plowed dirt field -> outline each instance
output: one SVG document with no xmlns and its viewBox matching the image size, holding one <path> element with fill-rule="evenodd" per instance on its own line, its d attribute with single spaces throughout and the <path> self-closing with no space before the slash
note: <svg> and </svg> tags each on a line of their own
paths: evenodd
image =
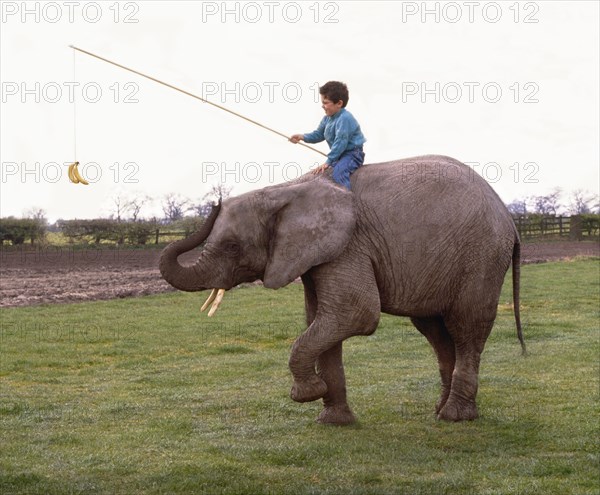
<svg viewBox="0 0 600 495">
<path fill-rule="evenodd" d="M 63 247 L 33 248 L 29 246 L 21 248 L 3 248 L 0 254 L 0 307 L 8 307 L 109 299 L 160 293 L 174 290 L 162 279 L 158 269 L 159 249 L 86 249 Z M 526 243 L 522 245 L 522 264 L 573 258 L 577 256 L 600 256 L 600 243 L 591 241 L 574 242 L 563 241 L 559 242 Z M 179 258 L 184 264 L 193 262 L 198 253 L 191 252 Z"/>
</svg>

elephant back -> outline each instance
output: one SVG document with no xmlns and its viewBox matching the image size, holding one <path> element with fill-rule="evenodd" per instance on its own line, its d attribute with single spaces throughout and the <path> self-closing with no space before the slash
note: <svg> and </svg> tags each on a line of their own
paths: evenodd
<svg viewBox="0 0 600 495">
<path fill-rule="evenodd" d="M 445 224 L 452 223 L 453 228 L 479 221 L 485 225 L 496 224 L 499 233 L 508 230 L 509 237 L 513 237 L 515 232 L 513 221 L 505 205 L 490 185 L 470 167 L 450 157 L 439 155 L 426 155 L 393 161 L 365 165 L 351 176 L 352 189 L 360 206 L 373 212 L 393 211 L 393 217 L 397 220 L 402 220 L 402 225 L 428 225 L 435 224 L 441 227 Z"/>
<path fill-rule="evenodd" d="M 514 245 L 518 238 L 511 216 L 503 203 L 487 182 L 469 167 L 449 157 L 429 155 L 389 162 L 365 165 L 352 175 L 352 185 L 358 214 L 356 244 L 357 251 L 369 253 L 379 287 L 388 287 L 388 295 L 382 299 L 382 309 L 393 314 L 404 314 L 405 308 L 417 308 L 424 313 L 441 310 L 430 302 L 444 300 L 444 294 L 457 293 L 456 289 L 474 277 L 485 277 L 492 273 L 504 273 L 509 266 Z"/>
</svg>

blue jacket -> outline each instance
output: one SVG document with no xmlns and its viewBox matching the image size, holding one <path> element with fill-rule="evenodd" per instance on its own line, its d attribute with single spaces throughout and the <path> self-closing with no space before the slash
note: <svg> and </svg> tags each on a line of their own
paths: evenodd
<svg viewBox="0 0 600 495">
<path fill-rule="evenodd" d="M 337 161 L 344 152 L 352 150 L 363 145 L 366 140 L 356 119 L 345 108 L 341 108 L 337 113 L 332 116 L 324 116 L 318 127 L 315 131 L 303 135 L 304 141 L 308 143 L 317 143 L 326 140 L 330 148 L 330 152 L 327 157 L 326 164 L 331 165 Z"/>
</svg>

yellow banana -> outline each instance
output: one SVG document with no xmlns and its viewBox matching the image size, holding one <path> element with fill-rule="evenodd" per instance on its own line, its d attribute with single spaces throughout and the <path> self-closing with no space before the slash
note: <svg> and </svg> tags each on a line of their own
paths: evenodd
<svg viewBox="0 0 600 495">
<path fill-rule="evenodd" d="M 84 185 L 88 185 L 90 183 L 84 179 L 79 172 L 77 167 L 79 163 L 80 162 L 75 162 L 72 172 L 73 176 L 77 179 L 77 181 Z"/>
<path fill-rule="evenodd" d="M 69 165 L 68 170 L 68 176 L 69 180 L 73 183 L 77 183 L 79 182 L 77 178 L 75 177 L 73 173 L 73 168 L 79 163 L 77 162 L 76 162 Z"/>
</svg>

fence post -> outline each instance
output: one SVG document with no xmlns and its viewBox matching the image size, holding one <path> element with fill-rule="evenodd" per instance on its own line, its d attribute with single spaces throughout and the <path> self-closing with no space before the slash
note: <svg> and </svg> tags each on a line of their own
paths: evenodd
<svg viewBox="0 0 600 495">
<path fill-rule="evenodd" d="M 156 246 L 159 242 L 159 230 L 158 227 L 156 230 L 155 241 Z"/>
<path fill-rule="evenodd" d="M 563 216 L 559 217 L 559 237 L 562 237 L 564 232 L 563 231 Z"/>
<path fill-rule="evenodd" d="M 573 215 L 570 219 L 570 229 L 569 236 L 571 240 L 575 240 L 582 241 L 582 220 L 580 215 Z"/>
</svg>

